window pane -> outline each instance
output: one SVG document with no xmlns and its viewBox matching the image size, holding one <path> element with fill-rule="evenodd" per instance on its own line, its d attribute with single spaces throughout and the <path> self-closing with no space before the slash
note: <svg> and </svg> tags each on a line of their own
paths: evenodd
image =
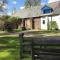
<svg viewBox="0 0 60 60">
<path fill-rule="evenodd" d="M 43 24 L 45 24 L 45 20 L 43 20 Z"/>
<path fill-rule="evenodd" d="M 47 9 L 43 11 L 44 14 L 49 13 L 53 12 L 52 11 L 51 9 Z"/>
</svg>

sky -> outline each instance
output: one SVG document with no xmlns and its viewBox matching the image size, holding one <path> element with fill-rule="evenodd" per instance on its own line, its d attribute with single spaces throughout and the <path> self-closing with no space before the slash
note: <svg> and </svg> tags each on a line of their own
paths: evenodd
<svg viewBox="0 0 60 60">
<path fill-rule="evenodd" d="M 16 3 L 15 1 L 16 4 L 14 4 L 14 0 L 8 0 L 8 7 L 7 5 L 8 9 L 7 7 L 9 16 L 13 10 L 14 7 L 16 7 L 17 11 L 20 9 L 21 9 L 25 6 L 24 5 L 25 0 L 16 0 Z M 49 2 L 50 3 L 55 1 L 59 1 L 57 0 L 42 0 L 43 5 L 44 4 L 47 4 Z"/>
<path fill-rule="evenodd" d="M 60 0 L 49 0 L 49 3 L 53 2 L 60 1 Z"/>
<path fill-rule="evenodd" d="M 17 1 L 15 5 L 14 2 L 14 0 L 8 0 L 8 6 L 7 7 L 9 15 L 12 11 L 14 7 L 15 9 L 15 6 L 17 10 L 19 10 L 21 6 L 22 8 L 24 5 L 25 0 L 15 0 Z"/>
<path fill-rule="evenodd" d="M 25 0 L 16 0 L 16 4 L 14 4 L 14 0 L 8 0 L 8 7 L 7 5 L 8 9 L 7 7 L 9 16 L 13 10 L 14 7 L 16 7 L 17 11 L 20 9 L 21 9 L 25 6 L 24 5 Z M 47 0 L 42 0 L 42 2 L 47 3 L 49 1 Z"/>
</svg>

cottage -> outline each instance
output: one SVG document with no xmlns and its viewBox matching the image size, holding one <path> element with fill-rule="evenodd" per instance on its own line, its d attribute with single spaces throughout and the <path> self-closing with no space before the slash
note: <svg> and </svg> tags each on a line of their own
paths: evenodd
<svg viewBox="0 0 60 60">
<path fill-rule="evenodd" d="M 43 30 L 47 30 L 51 29 L 52 31 L 53 27 L 52 26 L 55 25 L 55 28 L 53 29 L 60 29 L 60 1 L 55 2 L 51 3 L 45 5 L 37 6 L 29 8 L 27 8 L 23 9 L 18 12 L 12 15 L 15 17 L 20 17 L 18 18 L 22 19 L 22 23 L 25 28 L 28 29 L 32 29 Z M 53 21 L 57 23 L 52 23 Z M 52 25 L 52 24 L 53 24 L 54 25 Z"/>
</svg>

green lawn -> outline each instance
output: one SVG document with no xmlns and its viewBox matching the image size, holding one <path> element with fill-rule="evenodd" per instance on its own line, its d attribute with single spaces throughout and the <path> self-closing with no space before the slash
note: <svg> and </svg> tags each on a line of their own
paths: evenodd
<svg viewBox="0 0 60 60">
<path fill-rule="evenodd" d="M 29 33 L 38 34 L 47 34 L 52 33 L 50 34 L 60 33 L 60 29 L 59 31 L 54 30 L 56 31 L 33 31 Z"/>
<path fill-rule="evenodd" d="M 0 34 L 1 38 L 0 36 L 0 60 L 20 60 L 20 41 L 18 36 L 15 36 L 11 35 L 11 37 L 8 33 L 8 35 L 3 33 L 4 34 Z M 58 32 L 33 32 L 33 34 L 40 34 L 47 33 L 48 34 L 49 33 L 54 34 L 58 33 L 57 34 L 59 33 L 60 36 L 60 31 Z M 31 60 L 31 58 L 26 58 L 23 60 Z M 31 38 L 26 38 L 29 39 Z"/>
<path fill-rule="evenodd" d="M 0 60 L 20 60 L 20 41 L 19 37 L 13 36 L 7 35 L 9 36 L 1 35 L 4 37 L 0 37 Z M 29 57 L 22 59 L 25 60 L 31 60 L 31 59 L 30 55 Z M 28 38 L 27 38 L 25 39 L 30 39 Z"/>
<path fill-rule="evenodd" d="M 0 60 L 21 60 L 19 59 L 20 57 L 20 53 L 18 52 L 20 52 L 19 48 L 20 50 L 19 45 L 19 38 L 17 37 L 0 37 Z"/>
</svg>

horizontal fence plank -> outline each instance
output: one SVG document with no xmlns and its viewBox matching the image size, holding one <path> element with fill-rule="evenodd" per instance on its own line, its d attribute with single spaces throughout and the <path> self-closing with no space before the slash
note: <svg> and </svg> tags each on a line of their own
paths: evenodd
<svg viewBox="0 0 60 60">
<path fill-rule="evenodd" d="M 51 52 L 55 52 L 60 53 L 60 48 L 56 49 L 58 48 L 34 48 L 34 52 L 35 50 L 38 51 L 44 51 Z"/>
<path fill-rule="evenodd" d="M 39 39 L 38 37 L 37 39 L 33 39 L 32 42 L 32 60 L 60 60 L 60 39 L 54 39 L 42 38 Z"/>
</svg>

